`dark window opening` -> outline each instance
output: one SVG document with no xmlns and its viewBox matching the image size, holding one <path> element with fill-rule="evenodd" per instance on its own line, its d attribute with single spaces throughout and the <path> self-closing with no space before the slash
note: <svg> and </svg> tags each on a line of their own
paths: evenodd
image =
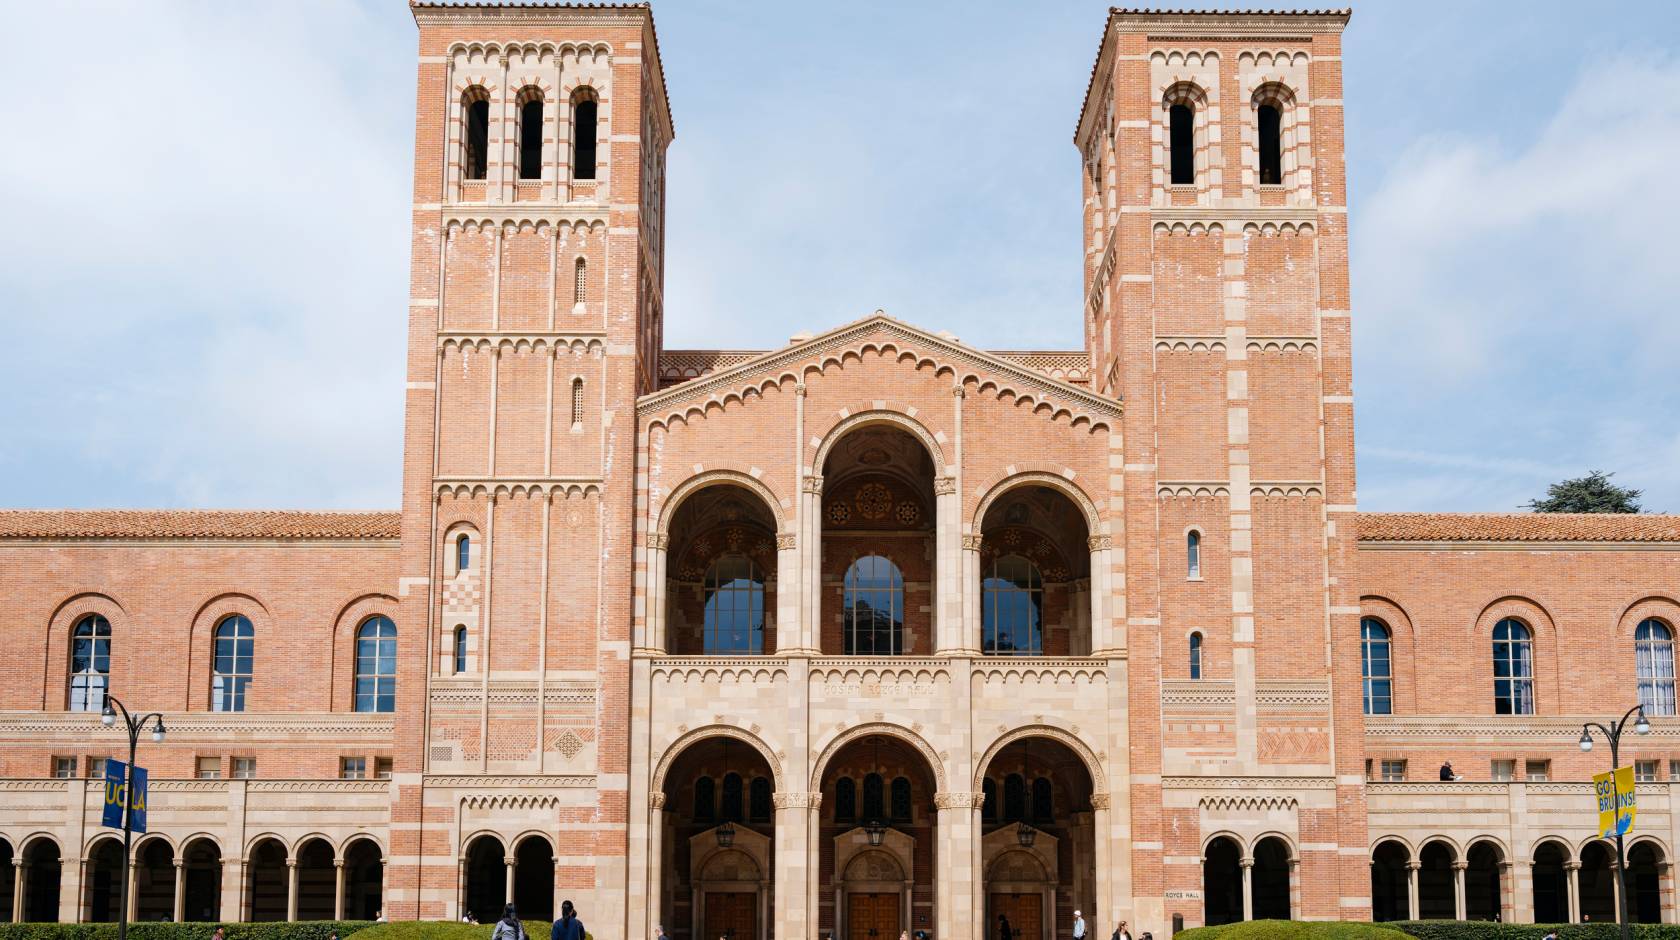
<svg viewBox="0 0 1680 940">
<path fill-rule="evenodd" d="M 1177 103 L 1169 108 L 1171 179 L 1173 185 L 1191 184 L 1195 183 L 1193 113 L 1187 105 Z"/>
<path fill-rule="evenodd" d="M 579 180 L 592 180 L 596 178 L 597 122 L 597 103 L 592 100 L 584 100 L 576 103 L 573 114 L 573 153 L 572 168 L 573 178 Z"/>
<path fill-rule="evenodd" d="M 855 820 L 857 815 L 856 806 L 856 784 L 850 777 L 844 777 L 837 780 L 835 794 L 835 821 L 840 822 L 851 822 Z"/>
<path fill-rule="evenodd" d="M 894 822 L 901 823 L 909 823 L 912 819 L 912 797 L 910 781 L 906 777 L 900 776 L 892 780 L 890 797 L 891 805 L 891 817 Z"/>
<path fill-rule="evenodd" d="M 863 816 L 865 821 L 880 821 L 885 819 L 884 792 L 884 784 L 883 779 L 879 774 L 871 773 L 864 778 L 863 787 Z"/>
<path fill-rule="evenodd" d="M 542 175 L 542 144 L 543 102 L 539 99 L 528 101 L 521 107 L 520 128 L 520 154 L 519 177 L 523 179 L 540 179 Z"/>
<path fill-rule="evenodd" d="M 744 821 L 743 792 L 743 781 L 739 774 L 729 773 L 723 779 L 722 787 L 721 814 L 722 818 L 728 821 L 735 822 Z"/>
<path fill-rule="evenodd" d="M 749 788 L 749 808 L 751 820 L 755 822 L 769 822 L 772 815 L 772 785 L 770 779 L 765 777 L 755 777 L 752 781 Z"/>
<path fill-rule="evenodd" d="M 1261 105 L 1258 110 L 1260 177 L 1261 184 L 1273 185 L 1281 183 L 1281 112 L 1275 105 Z"/>
<path fill-rule="evenodd" d="M 463 170 L 466 180 L 483 180 L 487 177 L 489 106 L 488 100 L 481 99 L 468 102 L 466 109 L 466 123 L 464 139 Z"/>
<path fill-rule="evenodd" d="M 998 803 L 995 783 L 992 779 L 988 778 L 983 781 L 983 802 L 982 815 L 983 821 L 995 821 L 998 817 Z"/>
<path fill-rule="evenodd" d="M 712 779 L 708 777 L 701 777 L 696 780 L 694 791 L 694 804 L 693 817 L 698 822 L 709 822 L 713 820 L 716 814 L 715 801 L 715 785 Z"/>
<path fill-rule="evenodd" d="M 1050 822 L 1053 818 L 1053 789 L 1051 781 L 1047 778 L 1040 777 L 1034 780 L 1032 790 L 1032 816 L 1036 822 Z"/>
<path fill-rule="evenodd" d="M 1026 787 L 1024 777 L 1019 774 L 1010 774 L 1005 778 L 1004 785 L 1003 808 L 1003 818 L 1007 821 L 1018 821 L 1024 819 L 1026 815 Z"/>
</svg>

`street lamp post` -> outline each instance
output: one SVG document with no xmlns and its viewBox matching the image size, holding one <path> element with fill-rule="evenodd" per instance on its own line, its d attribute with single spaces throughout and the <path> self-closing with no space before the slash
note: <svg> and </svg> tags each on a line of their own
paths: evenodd
<svg viewBox="0 0 1680 940">
<path fill-rule="evenodd" d="M 120 884 L 119 903 L 118 940 L 126 940 L 128 919 L 132 822 L 131 818 L 136 770 L 136 755 L 139 738 L 149 721 L 153 721 L 152 740 L 157 743 L 164 742 L 166 731 L 161 713 L 149 713 L 136 719 L 121 701 L 107 693 L 101 716 L 102 723 L 109 727 L 115 724 L 117 715 L 112 706 L 120 709 L 129 739 L 128 766 L 124 787 L 124 799 L 122 823 L 123 835 L 123 861 L 119 874 Z"/>
<path fill-rule="evenodd" d="M 1578 744 L 1582 752 L 1591 752 L 1593 745 L 1591 730 L 1595 728 L 1606 737 L 1611 750 L 1613 810 L 1619 818 L 1619 794 L 1614 774 L 1619 765 L 1619 748 L 1620 740 L 1630 718 L 1634 719 L 1633 731 L 1639 735 L 1650 734 L 1651 727 L 1641 704 L 1629 709 L 1620 719 L 1607 726 L 1597 722 L 1585 722 Z M 1630 933 L 1627 908 L 1627 884 L 1626 859 L 1623 834 L 1618 824 L 1615 840 L 1617 855 L 1617 876 L 1616 893 L 1617 911 L 1621 940 L 1628 940 Z"/>
</svg>

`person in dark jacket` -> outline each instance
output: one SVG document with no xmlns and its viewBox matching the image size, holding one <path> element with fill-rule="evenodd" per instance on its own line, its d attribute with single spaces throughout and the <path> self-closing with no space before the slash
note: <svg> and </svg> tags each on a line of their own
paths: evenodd
<svg viewBox="0 0 1680 940">
<path fill-rule="evenodd" d="M 503 916 L 494 927 L 491 940 L 527 940 L 527 936 L 516 913 L 515 905 L 510 903 L 505 906 Z"/>
<path fill-rule="evenodd" d="M 1005 915 L 999 914 L 998 920 L 997 940 L 1014 940 L 1014 935 L 1010 923 Z"/>
<path fill-rule="evenodd" d="M 585 940 L 585 927 L 577 917 L 573 903 L 569 900 L 564 900 L 561 909 L 561 917 L 553 923 L 550 940 Z"/>
</svg>

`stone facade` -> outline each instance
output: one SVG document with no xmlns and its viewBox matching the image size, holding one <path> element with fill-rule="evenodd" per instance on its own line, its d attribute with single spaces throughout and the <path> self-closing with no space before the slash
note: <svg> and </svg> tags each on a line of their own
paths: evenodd
<svg viewBox="0 0 1680 940">
<path fill-rule="evenodd" d="M 1067 936 L 1077 908 L 1096 936 L 1250 917 L 1603 917 L 1609 872 L 1585 780 L 1607 762 L 1574 747 L 1582 721 L 1646 698 L 1656 732 L 1628 746 L 1646 780 L 1633 856 L 1639 918 L 1675 916 L 1669 782 L 1680 770 L 1670 632 L 1679 622 L 1680 520 L 1356 513 L 1339 13 L 1110 13 L 1074 137 L 1084 162 L 1085 349 L 985 351 L 879 313 L 770 351 L 663 349 L 664 161 L 674 131 L 648 7 L 421 5 L 403 497 L 399 513 L 0 512 L 0 625 L 20 667 L 0 687 L 0 904 L 17 920 L 109 918 L 121 869 L 90 774 L 118 741 L 96 715 L 104 692 L 168 717 L 170 737 L 141 751 L 154 780 L 150 831 L 137 845 L 131 907 L 138 918 L 493 917 L 507 898 L 536 920 L 571 898 L 596 936 L 774 937 L 991 936 L 1001 916 L 1027 937 Z M 1496 687 L 1494 652 L 1522 674 Z M 1449 758 L 1464 780 L 1435 780 Z"/>
</svg>

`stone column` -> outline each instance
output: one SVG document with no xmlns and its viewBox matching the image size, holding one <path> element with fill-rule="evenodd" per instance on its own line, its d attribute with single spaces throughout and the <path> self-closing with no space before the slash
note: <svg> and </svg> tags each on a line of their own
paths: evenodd
<svg viewBox="0 0 1680 940">
<path fill-rule="evenodd" d="M 757 933 L 754 940 L 766 940 L 769 936 L 769 902 L 771 890 L 771 882 L 768 878 L 760 880 L 756 894 L 756 917 Z"/>
<path fill-rule="evenodd" d="M 936 794 L 936 851 L 940 864 L 935 883 L 936 887 L 934 934 L 946 940 L 980 937 L 982 928 L 975 902 L 978 892 L 977 870 L 981 860 L 978 856 L 979 814 L 983 801 L 982 793 L 948 791 Z"/>
<path fill-rule="evenodd" d="M 128 880 L 126 901 L 127 917 L 130 923 L 134 922 L 137 918 L 138 872 L 141 866 L 137 860 L 130 860 L 127 875 Z"/>
<path fill-rule="evenodd" d="M 817 651 L 821 649 L 821 605 L 822 575 L 821 568 L 822 498 L 823 478 L 816 474 L 805 475 L 801 484 L 798 543 L 800 562 L 800 575 L 803 585 L 801 592 L 801 612 L 798 626 L 801 634 L 800 646 L 806 650 Z"/>
<path fill-rule="evenodd" d="M 1089 627 L 1091 655 L 1109 655 L 1118 649 L 1113 623 L 1111 560 L 1113 537 L 1105 533 L 1092 533 L 1087 540 L 1089 559 Z"/>
<path fill-rule="evenodd" d="M 244 862 L 243 858 L 230 858 L 221 860 L 220 896 L 217 913 L 217 920 L 238 921 L 249 921 L 250 917 L 245 907 L 246 899 L 245 895 Z"/>
<path fill-rule="evenodd" d="M 981 583 L 983 579 L 981 556 L 984 536 L 980 533 L 966 533 L 961 536 L 960 590 L 962 597 L 962 620 L 966 629 L 973 633 L 968 642 L 976 650 L 983 649 L 985 641 L 982 611 Z"/>
<path fill-rule="evenodd" d="M 298 895 L 298 864 L 296 859 L 288 859 L 286 863 L 287 869 L 287 892 L 286 921 L 291 922 L 297 921 Z"/>
<path fill-rule="evenodd" d="M 508 903 L 514 903 L 514 894 L 517 856 L 504 856 L 504 905 Z"/>
<path fill-rule="evenodd" d="M 1578 875 L 1581 864 L 1576 860 L 1569 860 L 1564 863 L 1564 867 L 1567 872 L 1567 881 L 1568 907 L 1566 921 L 1572 923 L 1580 921 L 1579 891 L 1579 880 Z"/>
<path fill-rule="evenodd" d="M 466 893 L 467 889 L 466 858 L 458 857 L 457 861 L 456 908 L 453 914 L 453 919 L 458 920 L 468 914 Z"/>
<path fill-rule="evenodd" d="M 1252 907 L 1252 871 L 1254 864 L 1254 859 L 1248 856 L 1244 856 L 1239 859 L 1242 884 L 1241 894 L 1242 898 L 1242 920 L 1247 921 L 1253 920 Z"/>
<path fill-rule="evenodd" d="M 12 863 L 14 868 L 13 902 L 12 923 L 23 923 L 25 895 L 25 883 L 28 867 L 21 858 L 14 858 Z"/>
<path fill-rule="evenodd" d="M 934 479 L 936 517 L 935 524 L 935 569 L 933 582 L 934 648 L 937 655 L 946 655 L 979 647 L 974 639 L 967 637 L 961 612 L 962 594 L 959 575 L 963 559 L 960 549 L 960 505 L 954 477 L 940 475 Z"/>
<path fill-rule="evenodd" d="M 1621 866 L 1617 858 L 1610 858 L 1608 868 L 1612 884 L 1613 897 L 1612 902 L 1612 909 L 1615 913 L 1615 923 L 1621 923 L 1623 910 L 1626 905 L 1632 902 L 1632 898 L 1626 898 L 1625 901 L 1619 903 L 1613 893 L 1621 893 L 1623 887 Z"/>
<path fill-rule="evenodd" d="M 1467 920 L 1466 876 L 1467 862 L 1463 860 L 1455 860 L 1452 864 L 1454 879 L 1455 907 L 1455 919 L 1461 921 Z"/>
<path fill-rule="evenodd" d="M 1673 864 L 1665 859 L 1656 863 L 1659 877 L 1659 909 L 1664 923 L 1675 923 L 1675 907 L 1673 901 Z"/>
<path fill-rule="evenodd" d="M 1407 871 L 1407 880 L 1408 900 L 1407 919 L 1421 919 L 1419 907 L 1419 872 L 1421 868 L 1421 863 L 1415 860 L 1409 860 L 1406 865 Z"/>
<path fill-rule="evenodd" d="M 184 884 L 185 864 L 183 859 L 177 857 L 173 862 L 174 874 L 172 918 L 175 923 L 180 923 L 184 921 Z"/>
<path fill-rule="evenodd" d="M 648 880 L 646 902 L 651 923 L 647 929 L 647 936 L 651 937 L 655 928 L 663 923 L 663 885 L 664 865 L 663 846 L 665 793 L 653 793 L 649 799 L 650 810 L 647 826 L 647 858 Z"/>
<path fill-rule="evenodd" d="M 1094 896 L 1090 903 L 1087 934 L 1094 937 L 1100 937 L 1102 932 L 1093 925 L 1118 921 L 1119 899 L 1112 864 L 1111 842 L 1109 825 L 1111 798 L 1109 793 L 1093 793 L 1091 797 L 1095 879 Z"/>
<path fill-rule="evenodd" d="M 343 859 L 334 859 L 335 875 L 334 920 L 341 921 L 345 919 L 344 903 L 345 899 L 345 863 Z"/>
<path fill-rule="evenodd" d="M 776 866 L 773 888 L 772 912 L 775 919 L 772 935 L 778 938 L 801 938 L 815 936 L 816 914 L 810 903 L 813 896 L 817 851 L 810 838 L 815 816 L 821 801 L 821 792 L 779 792 L 772 795 L 775 812 L 774 843 Z"/>
<path fill-rule="evenodd" d="M 1516 900 L 1513 863 L 1502 859 L 1497 865 L 1498 889 L 1500 908 L 1498 915 L 1501 921 L 1506 923 L 1515 922 Z"/>
<path fill-rule="evenodd" d="M 665 632 L 666 585 L 665 581 L 667 548 L 669 543 L 669 534 L 662 532 L 649 532 L 646 537 L 647 548 L 646 575 L 646 607 L 643 618 L 644 634 L 638 646 L 664 653 L 671 648 Z"/>
<path fill-rule="evenodd" d="M 774 652 L 784 655 L 799 648 L 803 631 L 800 621 L 798 534 L 790 531 L 778 533 L 775 538 L 777 553 L 775 626 L 776 630 L 776 643 Z"/>
</svg>

